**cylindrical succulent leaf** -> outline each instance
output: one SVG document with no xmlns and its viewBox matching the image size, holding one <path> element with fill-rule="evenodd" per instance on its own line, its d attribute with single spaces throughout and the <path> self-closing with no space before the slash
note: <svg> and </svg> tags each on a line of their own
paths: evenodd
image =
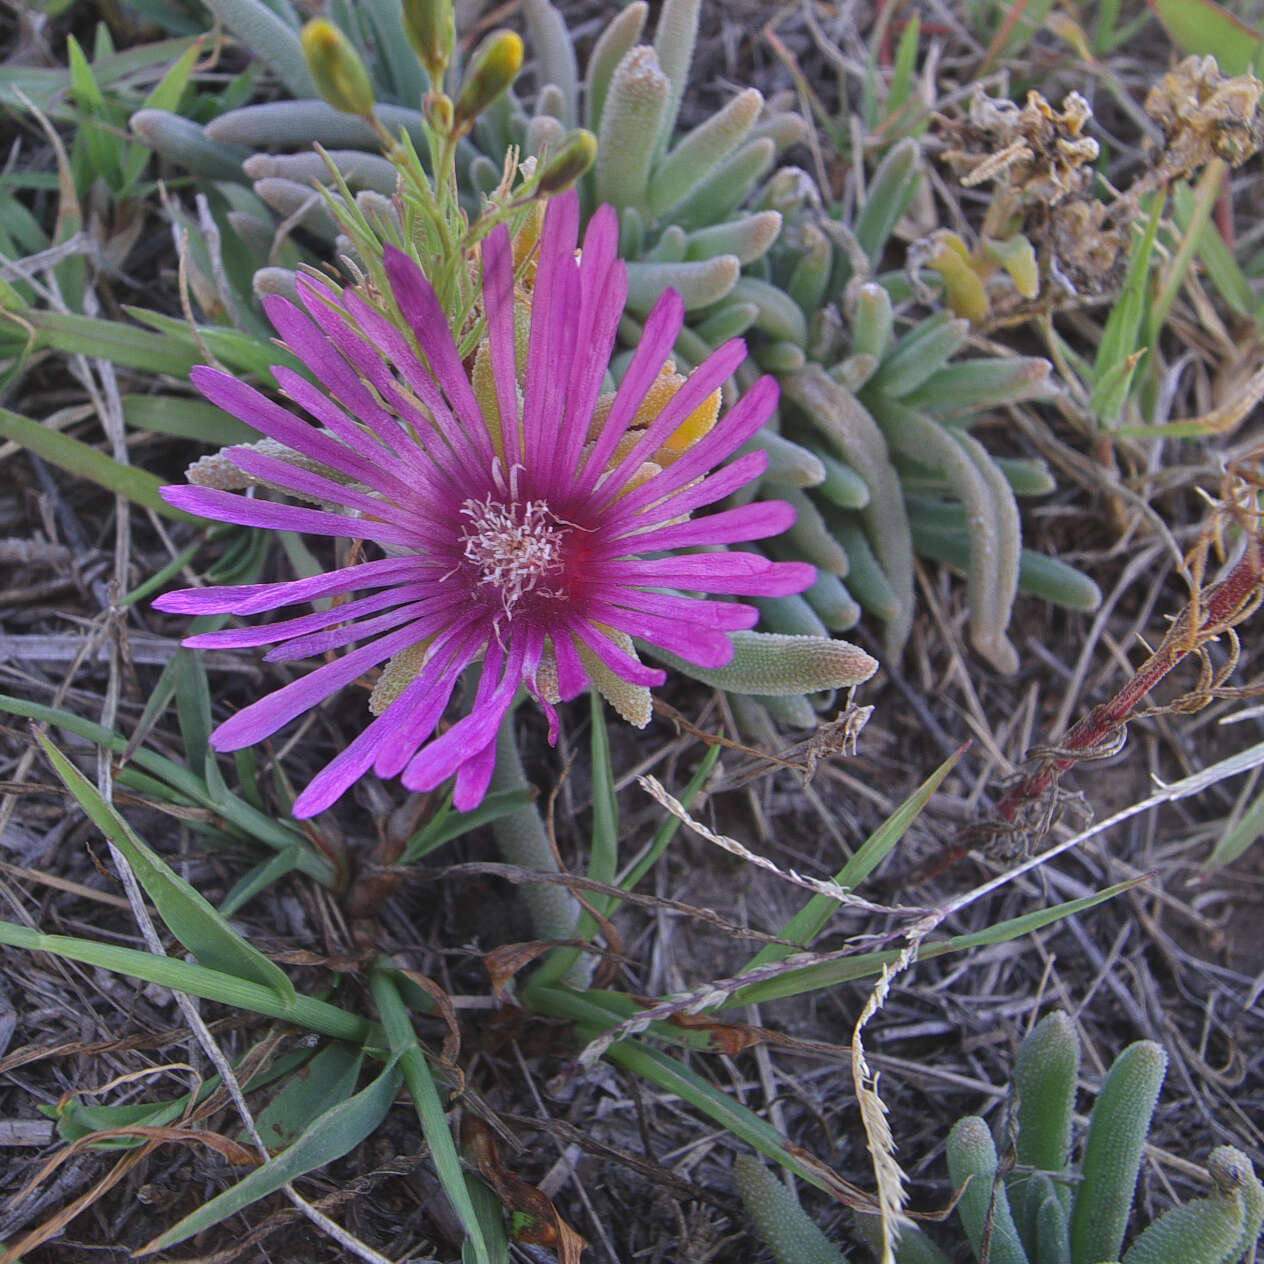
<svg viewBox="0 0 1264 1264">
<path fill-rule="evenodd" d="M 1071 1251 L 1074 1264 L 1093 1264 L 1097 1261 L 1118 1259 L 1132 1204 L 1145 1141 L 1167 1065 L 1166 1052 L 1151 1041 L 1137 1041 L 1118 1055 L 1106 1076 L 1091 1115 L 1080 1166 L 1081 1179 L 1074 1196 L 1070 1228 Z"/>
<path fill-rule="evenodd" d="M 951 1264 L 948 1259 L 916 1224 L 901 1225 L 900 1236 L 894 1247 L 896 1264 Z M 881 1257 L 882 1245 L 881 1220 L 876 1214 L 856 1213 L 856 1230 L 877 1257 Z"/>
<path fill-rule="evenodd" d="M 969 423 L 981 412 L 1007 404 L 1048 397 L 1054 389 L 1050 379 L 1050 363 L 1039 356 L 969 360 L 939 367 L 917 387 L 903 393 L 908 404 L 949 420 L 959 414 Z"/>
<path fill-rule="evenodd" d="M 825 471 L 825 476 L 818 486 L 819 494 L 843 509 L 860 509 L 869 503 L 870 495 L 869 487 L 860 475 L 848 465 L 824 453 L 817 453 L 818 457 Z"/>
<path fill-rule="evenodd" d="M 566 134 L 563 123 L 559 119 L 548 114 L 539 114 L 528 120 L 526 138 L 526 151 L 528 155 L 538 158 L 543 154 L 551 154 L 560 147 Z"/>
<path fill-rule="evenodd" d="M 761 611 L 760 627 L 762 631 L 787 635 L 825 638 L 829 637 L 829 630 L 801 594 L 794 594 L 777 598 L 753 598 L 749 601 Z"/>
<path fill-rule="evenodd" d="M 670 143 L 687 83 L 699 26 L 700 0 L 664 0 L 659 13 L 653 47 L 658 63 L 670 84 L 668 102 L 657 134 L 654 138 L 656 156 L 661 155 Z"/>
<path fill-rule="evenodd" d="M 231 110 L 210 121 L 204 129 L 207 138 L 218 143 L 243 145 L 255 149 L 279 147 L 310 147 L 315 142 L 329 148 L 362 148 L 375 151 L 379 143 L 376 133 L 361 118 L 339 112 L 321 100 L 298 100 L 262 103 Z M 425 146 L 424 118 L 418 110 L 383 104 L 374 111 L 382 125 L 395 134 L 402 126 L 417 146 Z"/>
<path fill-rule="evenodd" d="M 238 38 L 241 44 L 273 69 L 289 91 L 297 98 L 312 98 L 319 94 L 308 70 L 297 31 L 287 24 L 261 0 L 208 0 L 208 7 L 225 28 Z"/>
<path fill-rule="evenodd" d="M 645 647 L 653 656 L 702 683 L 734 693 L 787 695 L 813 693 L 830 689 L 847 688 L 867 680 L 877 670 L 878 662 L 858 647 L 842 640 L 809 636 L 792 636 L 739 630 L 729 635 L 735 651 L 729 663 L 717 668 L 700 668 L 656 647 Z"/>
<path fill-rule="evenodd" d="M 712 174 L 711 178 L 675 207 L 672 215 L 673 221 L 690 230 L 726 220 L 745 203 L 758 183 L 771 167 L 775 157 L 775 147 L 770 139 L 764 138 L 746 142 Z M 755 211 L 776 208 L 755 207 Z"/>
<path fill-rule="evenodd" d="M 686 257 L 687 239 L 683 229 L 676 225 L 669 225 L 660 235 L 658 241 L 644 255 L 645 261 L 672 263 L 680 262 Z"/>
<path fill-rule="evenodd" d="M 733 303 L 726 302 L 697 325 L 697 333 L 704 342 L 712 346 L 718 346 L 729 338 L 739 336 L 752 326 L 759 313 L 758 307 L 752 303 L 741 302 Z"/>
<path fill-rule="evenodd" d="M 777 1264 L 847 1264 L 846 1257 L 826 1237 L 804 1212 L 782 1181 L 775 1176 L 754 1156 L 743 1154 L 735 1159 L 734 1173 L 739 1195 L 760 1237 L 769 1248 Z"/>
<path fill-rule="evenodd" d="M 177 163 L 193 174 L 210 180 L 225 181 L 239 181 L 243 162 L 250 156 L 250 150 L 243 146 L 218 143 L 209 139 L 200 124 L 168 111 L 156 109 L 143 109 L 130 116 L 129 125 L 134 134 L 163 158 Z"/>
<path fill-rule="evenodd" d="M 801 251 L 786 285 L 786 291 L 808 319 L 821 307 L 829 282 L 833 253 L 830 241 L 822 231 L 811 223 L 805 223 L 800 230 Z"/>
<path fill-rule="evenodd" d="M 1028 1264 L 1028 1258 L 1021 1245 L 1003 1184 L 996 1180 L 997 1154 L 991 1135 L 984 1121 L 976 1116 L 967 1116 L 959 1119 L 949 1134 L 946 1145 L 949 1173 L 954 1186 L 959 1188 L 968 1180 L 955 1209 L 976 1257 L 982 1259 L 981 1249 L 986 1234 L 989 1243 L 988 1264 Z"/>
<path fill-rule="evenodd" d="M 817 714 L 808 698 L 800 693 L 795 695 L 753 695 L 753 700 L 760 704 L 776 722 L 784 728 L 800 730 L 816 728 L 817 722 Z"/>
<path fill-rule="evenodd" d="M 921 178 L 918 142 L 911 137 L 894 145 L 877 169 L 866 191 L 864 202 L 856 218 L 853 231 L 871 266 L 875 266 L 895 224 L 907 208 Z"/>
<path fill-rule="evenodd" d="M 807 342 L 807 323 L 803 312 L 788 294 L 774 285 L 751 276 L 742 276 L 731 290 L 732 301 L 753 302 L 760 309 L 754 325 L 773 339 L 792 342 L 804 348 Z"/>
<path fill-rule="evenodd" d="M 735 256 L 720 256 L 715 258 L 693 262 L 661 263 L 634 261 L 627 264 L 628 295 L 627 307 L 635 312 L 648 312 L 663 291 L 670 287 L 678 292 L 687 311 L 709 306 L 732 293 L 740 275 L 740 264 Z"/>
<path fill-rule="evenodd" d="M 1058 1198 L 1050 1196 L 1043 1199 L 1036 1210 L 1035 1227 L 1036 1252 L 1034 1258 L 1041 1264 L 1071 1264 L 1071 1258 L 1066 1209 Z"/>
<path fill-rule="evenodd" d="M 648 185 L 656 135 L 666 113 L 671 85 L 659 65 L 653 49 L 643 45 L 630 49 L 616 67 L 605 102 L 598 134 L 598 153 L 594 171 L 596 196 L 599 202 L 607 202 L 617 208 L 632 207 L 648 215 Z"/>
<path fill-rule="evenodd" d="M 785 395 L 799 405 L 808 421 L 822 434 L 838 456 L 859 474 L 870 490 L 870 501 L 861 512 L 861 519 L 878 560 L 898 602 L 899 614 L 886 624 L 886 650 L 897 658 L 911 630 L 913 602 L 913 558 L 912 539 L 897 473 L 890 461 L 886 441 L 870 413 L 854 396 L 832 380 L 819 365 L 810 364 L 782 381 Z"/>
<path fill-rule="evenodd" d="M 334 184 L 325 154 L 352 189 L 367 188 L 388 196 L 393 195 L 398 185 L 398 170 L 389 161 L 374 154 L 352 149 L 348 150 L 326 150 L 324 155 L 314 152 L 287 154 L 252 154 L 241 164 L 241 168 L 251 180 L 277 177 L 305 184 L 318 183 L 329 185 Z"/>
<path fill-rule="evenodd" d="M 804 599 L 827 628 L 836 632 L 848 631 L 858 623 L 861 613 L 861 606 L 851 595 L 846 586 L 834 575 L 826 571 L 819 571 L 816 582 L 803 593 Z"/>
<path fill-rule="evenodd" d="M 804 559 L 842 578 L 847 576 L 849 568 L 848 555 L 838 543 L 815 503 L 801 491 L 793 487 L 770 485 L 765 488 L 767 494 L 784 500 L 793 506 L 796 512 L 796 521 L 784 534 L 784 538 L 796 548 Z"/>
<path fill-rule="evenodd" d="M 854 292 L 854 307 L 851 314 L 852 336 L 851 351 L 853 355 L 870 355 L 879 363 L 887 353 L 891 344 L 894 322 L 893 308 L 889 292 L 883 287 L 872 281 L 858 286 Z"/>
<path fill-rule="evenodd" d="M 735 254 L 744 266 L 762 257 L 776 240 L 782 225 L 782 216 L 774 211 L 763 211 L 723 223 L 717 224 L 688 234 L 685 258 L 700 259 L 722 254 Z"/>
<path fill-rule="evenodd" d="M 579 74 L 573 41 L 564 17 L 549 0 L 523 0 L 523 12 L 537 62 L 537 83 L 555 85 L 560 91 L 563 112 L 558 116 L 566 128 L 573 128 L 578 123 L 578 94 Z"/>
<path fill-rule="evenodd" d="M 741 448 L 740 453 L 757 450 L 763 451 L 769 459 L 763 478 L 766 483 L 787 485 L 792 488 L 811 487 L 821 483 L 826 477 L 825 467 L 820 457 L 809 449 L 791 441 L 765 427 Z"/>
<path fill-rule="evenodd" d="M 672 150 L 664 156 L 654 169 L 648 184 L 648 206 L 653 216 L 660 216 L 679 203 L 706 181 L 716 167 L 733 152 L 749 132 L 763 105 L 763 96 L 757 89 L 749 88 L 731 100 L 719 111 L 679 140 Z"/>
<path fill-rule="evenodd" d="M 1236 1261 L 1239 1256 L 1245 1256 L 1254 1249 L 1264 1226 L 1264 1186 L 1256 1174 L 1249 1158 L 1241 1151 L 1231 1146 L 1221 1146 L 1212 1151 L 1207 1164 L 1208 1171 L 1221 1196 L 1240 1189 L 1242 1195 L 1244 1219 L 1242 1236 L 1229 1255 L 1229 1261 Z"/>
<path fill-rule="evenodd" d="M 261 200 L 285 217 L 298 216 L 297 221 L 306 229 L 329 241 L 333 241 L 337 231 L 337 226 L 322 196 L 310 186 L 286 179 L 273 177 L 254 181 L 254 190 Z"/>
<path fill-rule="evenodd" d="M 804 140 L 808 134 L 809 128 L 803 117 L 797 113 L 785 111 L 773 114 L 757 123 L 752 131 L 752 138 L 767 137 L 773 141 L 779 154 Z"/>
<path fill-rule="evenodd" d="M 1064 1012 L 1054 1011 L 1045 1016 L 1031 1031 L 1020 1045 L 1014 1069 L 1014 1086 L 1017 1096 L 1018 1133 L 1016 1151 L 1019 1164 L 1037 1171 L 1056 1173 L 1064 1172 L 1069 1162 L 1072 1124 L 1081 1052 L 1080 1041 L 1073 1022 Z"/>
<path fill-rule="evenodd" d="M 1123 1257 L 1123 1264 L 1238 1264 L 1245 1220 L 1242 1190 L 1234 1191 L 1189 1201 L 1163 1213 L 1138 1236 Z"/>
<path fill-rule="evenodd" d="M 585 125 L 594 132 L 599 132 L 606 99 L 615 70 L 624 57 L 640 38 L 648 12 L 648 4 L 643 0 L 636 0 L 611 20 L 593 47 L 588 60 L 585 82 Z"/>
<path fill-rule="evenodd" d="M 839 545 L 845 552 L 849 562 L 848 589 L 863 607 L 885 621 L 889 621 L 897 617 L 900 609 L 897 594 L 878 561 L 870 541 L 858 522 L 850 516 L 829 512 L 825 516 L 832 532 Z"/>
<path fill-rule="evenodd" d="M 922 321 L 906 334 L 883 359 L 881 365 L 870 381 L 872 387 L 883 391 L 893 398 L 903 398 L 944 365 L 948 359 L 964 346 L 969 337 L 969 322 L 940 312 Z"/>
<path fill-rule="evenodd" d="M 803 368 L 807 361 L 807 355 L 801 343 L 787 340 L 780 340 L 775 342 L 761 342 L 756 344 L 752 352 L 755 362 L 766 372 L 781 374 L 787 374 Z"/>
</svg>

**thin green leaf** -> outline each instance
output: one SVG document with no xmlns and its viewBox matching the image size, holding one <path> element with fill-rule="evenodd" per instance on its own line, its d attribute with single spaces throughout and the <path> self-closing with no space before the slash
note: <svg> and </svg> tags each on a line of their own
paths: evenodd
<svg viewBox="0 0 1264 1264">
<path fill-rule="evenodd" d="M 196 775 L 203 776 L 207 758 L 215 758 L 210 752 L 209 740 L 212 724 L 210 691 L 205 671 L 199 657 L 189 650 L 182 647 L 175 652 L 169 665 L 187 764 Z"/>
<path fill-rule="evenodd" d="M 16 442 L 50 463 L 76 476 L 85 478 L 143 507 L 175 520 L 200 524 L 206 521 L 168 505 L 159 497 L 158 490 L 163 481 L 148 471 L 118 462 L 92 446 L 16 413 L 0 408 L 0 437 Z"/>
<path fill-rule="evenodd" d="M 376 1130 L 389 1111 L 402 1077 L 394 1058 L 376 1079 L 359 1093 L 335 1105 L 312 1122 L 299 1139 L 279 1156 L 257 1169 L 134 1253 L 143 1256 L 175 1245 L 241 1211 L 295 1179 L 328 1164 L 350 1152 Z"/>
<path fill-rule="evenodd" d="M 942 782 L 964 754 L 968 746 L 963 745 L 938 767 L 868 838 L 835 876 L 834 881 L 847 890 L 854 890 L 890 852 Z M 778 938 L 790 940 L 793 944 L 807 946 L 813 941 L 840 906 L 838 902 L 823 895 L 813 895 L 804 906 L 778 933 Z M 751 970 L 786 958 L 798 949 L 786 945 L 768 944 L 743 969 Z"/>
<path fill-rule="evenodd" d="M 419 1045 L 411 1019 L 403 1003 L 393 973 L 377 969 L 371 978 L 371 988 L 392 1054 L 398 1059 L 438 1176 L 447 1198 L 463 1224 L 478 1264 L 489 1264 L 490 1258 L 478 1216 L 470 1199 L 460 1160 L 428 1062 Z"/>
<path fill-rule="evenodd" d="M 878 973 L 884 965 L 893 963 L 899 957 L 899 949 L 859 954 L 805 967 L 740 989 L 721 1003 L 721 1009 L 795 996 L 833 986 L 837 983 Z M 1116 884 L 1098 893 L 1001 922 L 984 930 L 921 946 L 918 955 L 923 960 L 943 955 L 1006 942 L 1093 907 L 1136 885 L 1142 878 Z"/>
<path fill-rule="evenodd" d="M 1211 869 L 1230 863 L 1237 858 L 1264 833 L 1264 793 L 1260 793 L 1252 802 L 1235 824 L 1223 834 L 1204 863 L 1204 868 Z"/>
<path fill-rule="evenodd" d="M 475 829 L 511 814 L 532 802 L 533 794 L 529 788 L 505 791 L 495 791 L 486 795 L 478 807 L 468 812 L 452 814 L 450 795 L 433 817 L 410 837 L 397 863 L 404 864 L 415 862 L 446 843 Z"/>
<path fill-rule="evenodd" d="M 291 1076 L 255 1120 L 257 1131 L 270 1150 L 293 1145 L 305 1130 L 333 1103 L 345 1101 L 353 1094 L 364 1058 L 364 1048 L 336 1040 L 319 1050 L 302 1069 L 301 1074 Z"/>
<path fill-rule="evenodd" d="M 1264 73 L 1264 35 L 1213 0 L 1146 0 L 1176 45 L 1186 53 L 1215 56 L 1222 73 L 1227 76 L 1239 75 L 1254 67 L 1256 73 Z"/>
<path fill-rule="evenodd" d="M 139 838 L 93 786 L 44 733 L 34 734 L 64 784 L 93 822 L 122 853 L 172 934 L 206 967 L 271 989 L 283 1004 L 292 1004 L 296 997 L 294 986 L 284 972 L 232 929 L 225 918 L 208 901 Z"/>
<path fill-rule="evenodd" d="M 191 438 L 219 447 L 259 441 L 259 433 L 215 406 L 203 400 L 173 395 L 128 395 L 121 398 L 124 420 L 128 426 L 159 433 Z"/>
<path fill-rule="evenodd" d="M 45 952 L 244 1011 L 275 1018 L 331 1037 L 367 1045 L 381 1043 L 381 1033 L 366 1020 L 327 1003 L 298 994 L 291 1004 L 282 1003 L 273 989 L 194 963 L 111 944 L 73 937 L 43 934 L 15 924 L 0 920 L 0 944 L 37 952 Z"/>
<path fill-rule="evenodd" d="M 27 311 L 22 318 L 36 329 L 36 347 L 106 359 L 119 365 L 147 372 L 187 379 L 191 369 L 202 358 L 190 338 L 186 341 L 170 337 L 155 337 L 154 332 L 116 320 L 109 320 L 77 314 L 73 312 Z"/>
</svg>

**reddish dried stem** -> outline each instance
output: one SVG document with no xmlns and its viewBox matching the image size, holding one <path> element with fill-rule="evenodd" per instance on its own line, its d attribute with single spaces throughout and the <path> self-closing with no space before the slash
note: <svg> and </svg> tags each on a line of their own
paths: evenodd
<svg viewBox="0 0 1264 1264">
<path fill-rule="evenodd" d="M 1188 607 L 1157 649 L 1111 699 L 1095 707 L 1065 734 L 1057 748 L 1068 753 L 1044 758 L 1029 775 L 1004 795 L 997 807 L 997 814 L 1007 822 L 1014 820 L 1022 804 L 1039 799 L 1078 760 L 1109 742 L 1126 722 L 1142 699 L 1188 654 L 1233 625 L 1264 579 L 1264 559 L 1261 555 L 1261 537 L 1252 535 L 1242 558 L 1225 578 L 1202 592 L 1197 602 Z M 1199 619 L 1196 629 L 1188 627 L 1194 618 Z"/>
</svg>

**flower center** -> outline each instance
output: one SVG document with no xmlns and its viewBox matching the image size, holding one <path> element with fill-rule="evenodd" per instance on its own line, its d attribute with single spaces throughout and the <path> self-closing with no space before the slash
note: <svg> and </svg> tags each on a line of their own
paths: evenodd
<svg viewBox="0 0 1264 1264">
<path fill-rule="evenodd" d="M 510 615 L 525 596 L 540 589 L 541 595 L 553 595 L 541 583 L 563 570 L 562 550 L 567 530 L 543 501 L 495 502 L 490 495 L 484 501 L 466 500 L 460 513 L 470 521 L 462 527 L 460 538 L 465 558 L 479 571 L 479 584 L 492 586 L 496 590 L 505 614 Z"/>
</svg>

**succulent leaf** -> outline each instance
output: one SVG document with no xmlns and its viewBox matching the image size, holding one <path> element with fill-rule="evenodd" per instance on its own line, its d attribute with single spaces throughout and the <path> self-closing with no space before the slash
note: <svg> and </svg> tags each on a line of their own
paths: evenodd
<svg viewBox="0 0 1264 1264">
<path fill-rule="evenodd" d="M 769 138 L 747 141 L 713 173 L 710 179 L 673 209 L 673 220 L 688 230 L 698 229 L 727 219 L 743 205 L 755 187 L 771 167 L 775 157 L 775 146 Z"/>
<path fill-rule="evenodd" d="M 857 214 L 853 231 L 857 241 L 872 266 L 876 265 L 881 252 L 895 225 L 910 203 L 920 180 L 919 147 L 915 140 L 908 138 L 893 146 L 881 163 L 868 187 L 863 205 Z"/>
<path fill-rule="evenodd" d="M 663 291 L 671 287 L 680 295 L 687 311 L 710 306 L 731 293 L 740 277 L 740 264 L 736 256 L 719 256 L 715 258 L 690 262 L 659 263 L 647 261 L 635 261 L 628 264 L 628 306 L 631 311 L 642 313 L 648 312 Z"/>
<path fill-rule="evenodd" d="M 297 32 L 260 0 L 207 0 L 207 6 L 223 26 L 235 36 L 240 42 L 273 69 L 287 89 L 297 98 L 315 98 L 318 92 L 307 66 Z"/>
<path fill-rule="evenodd" d="M 594 46 L 589 58 L 585 79 L 585 125 L 594 132 L 599 131 L 607 95 L 616 67 L 640 39 L 648 12 L 648 4 L 643 0 L 635 0 L 608 23 Z"/>
<path fill-rule="evenodd" d="M 1043 1172 L 1057 1173 L 1066 1170 L 1070 1155 L 1072 1123 L 1081 1053 L 1080 1041 L 1073 1022 L 1064 1012 L 1054 1011 L 1045 1016 L 1029 1033 L 1019 1048 L 1014 1071 L 1014 1088 L 1017 1094 L 1018 1133 L 1016 1151 L 1019 1164 Z"/>
<path fill-rule="evenodd" d="M 688 233 L 685 257 L 692 260 L 712 257 L 718 254 L 735 254 L 744 266 L 762 257 L 775 242 L 782 226 L 782 216 L 774 211 L 763 211 Z"/>
<path fill-rule="evenodd" d="M 847 1264 L 846 1258 L 825 1236 L 802 1209 L 782 1181 L 771 1173 L 753 1155 L 741 1154 L 735 1160 L 734 1173 L 739 1195 L 758 1232 L 778 1264 Z"/>
<path fill-rule="evenodd" d="M 990 1220 L 988 1264 L 1028 1264 L 1028 1258 L 1020 1242 L 1003 1183 L 996 1181 L 997 1155 L 991 1135 L 984 1121 L 976 1116 L 965 1116 L 953 1126 L 946 1143 L 948 1165 L 952 1183 L 958 1188 L 968 1181 L 955 1208 L 976 1257 L 982 1259 L 981 1249 Z"/>
<path fill-rule="evenodd" d="M 607 202 L 619 209 L 629 207 L 648 214 L 647 188 L 654 152 L 654 142 L 667 111 L 671 84 L 659 66 L 654 49 L 640 44 L 627 51 L 615 69 L 602 113 L 598 133 L 598 153 L 594 171 L 597 202 Z"/>
<path fill-rule="evenodd" d="M 1071 1251 L 1074 1263 L 1118 1259 L 1132 1204 L 1145 1141 L 1168 1061 L 1164 1049 L 1151 1041 L 1137 1041 L 1118 1055 L 1106 1076 L 1091 1115 L 1080 1166 L 1081 1181 L 1074 1195 L 1070 1228 Z"/>
<path fill-rule="evenodd" d="M 740 631 L 730 634 L 735 653 L 729 663 L 717 668 L 700 668 L 655 647 L 650 651 L 653 656 L 705 684 L 737 694 L 785 695 L 813 693 L 828 689 L 847 688 L 867 680 L 877 669 L 878 663 L 860 648 L 839 639 Z"/>
<path fill-rule="evenodd" d="M 250 156 L 250 150 L 242 146 L 214 142 L 208 139 L 201 124 L 168 111 L 150 108 L 135 112 L 128 122 L 133 133 L 162 157 L 177 162 L 193 174 L 209 180 L 234 181 L 239 179 L 243 162 Z"/>
<path fill-rule="evenodd" d="M 572 38 L 563 15 L 549 0 L 524 0 L 523 13 L 537 60 L 537 82 L 542 85 L 554 85 L 560 92 L 562 112 L 557 116 L 567 129 L 575 127 L 578 122 L 578 96 L 579 74 Z"/>
<path fill-rule="evenodd" d="M 712 171 L 733 152 L 749 132 L 763 105 L 763 96 L 757 89 L 749 88 L 730 100 L 722 109 L 681 138 L 656 166 L 648 185 L 648 203 L 651 213 L 657 217 L 670 210 L 706 181 Z"/>
<path fill-rule="evenodd" d="M 669 143 L 675 128 L 687 81 L 696 41 L 700 14 L 700 0 L 664 0 L 657 23 L 653 48 L 659 64 L 670 83 L 668 102 L 659 130 L 652 139 L 655 145 L 655 156 L 661 155 Z"/>
</svg>

